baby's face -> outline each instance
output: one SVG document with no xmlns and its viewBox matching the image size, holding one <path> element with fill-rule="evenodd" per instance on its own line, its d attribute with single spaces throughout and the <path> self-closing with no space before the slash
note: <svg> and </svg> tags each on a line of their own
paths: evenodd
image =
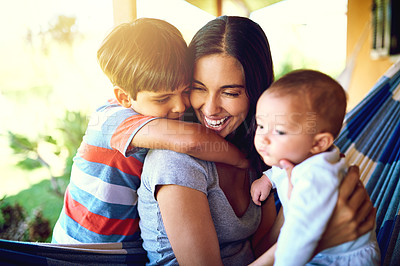
<svg viewBox="0 0 400 266">
<path fill-rule="evenodd" d="M 267 165 L 274 166 L 279 166 L 279 161 L 285 159 L 290 161 L 296 165 L 311 156 L 311 151 L 316 133 L 316 114 L 308 111 L 301 99 L 295 96 L 282 96 L 274 94 L 263 94 L 260 98 L 257 104 L 256 115 L 257 128 L 254 142 L 257 150 Z"/>
</svg>

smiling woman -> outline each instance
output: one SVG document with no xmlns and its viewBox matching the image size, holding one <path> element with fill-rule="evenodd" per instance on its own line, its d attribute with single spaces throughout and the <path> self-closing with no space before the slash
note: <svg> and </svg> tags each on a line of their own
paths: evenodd
<svg viewBox="0 0 400 266">
<path fill-rule="evenodd" d="M 238 61 L 234 57 L 226 55 L 211 55 L 200 58 L 197 62 L 194 69 L 193 86 L 190 98 L 192 106 L 200 122 L 207 127 L 212 129 L 224 138 L 238 128 L 243 122 L 247 116 L 249 108 L 249 100 L 246 93 L 243 69 Z"/>
</svg>

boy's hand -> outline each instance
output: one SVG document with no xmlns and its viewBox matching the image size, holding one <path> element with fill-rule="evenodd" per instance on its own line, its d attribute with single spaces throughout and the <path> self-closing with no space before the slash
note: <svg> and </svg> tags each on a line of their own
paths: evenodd
<svg viewBox="0 0 400 266">
<path fill-rule="evenodd" d="M 265 200 L 268 196 L 272 187 L 272 185 L 267 176 L 263 175 L 262 177 L 256 180 L 252 183 L 251 189 L 251 193 L 252 199 L 253 201 L 256 205 L 261 206 L 261 202 Z"/>
</svg>

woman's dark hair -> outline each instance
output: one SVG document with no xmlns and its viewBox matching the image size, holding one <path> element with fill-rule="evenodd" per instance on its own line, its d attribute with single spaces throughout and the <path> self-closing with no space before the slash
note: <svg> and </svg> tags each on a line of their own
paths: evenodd
<svg viewBox="0 0 400 266">
<path fill-rule="evenodd" d="M 189 45 L 189 57 L 193 66 L 196 61 L 205 56 L 215 54 L 227 54 L 237 59 L 242 65 L 245 79 L 246 93 L 250 102 L 248 115 L 245 120 L 227 139 L 234 144 L 246 154 L 255 170 L 259 172 L 265 169 L 266 167 L 256 150 L 254 144 L 254 139 L 256 127 L 255 119 L 256 105 L 257 101 L 263 92 L 270 86 L 274 79 L 272 58 L 267 37 L 261 27 L 253 21 L 245 17 L 229 16 L 221 16 L 209 22 L 196 33 Z"/>
</svg>

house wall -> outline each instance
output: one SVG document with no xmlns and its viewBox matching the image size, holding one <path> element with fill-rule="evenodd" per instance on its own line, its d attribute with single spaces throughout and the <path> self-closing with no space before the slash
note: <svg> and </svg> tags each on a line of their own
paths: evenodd
<svg viewBox="0 0 400 266">
<path fill-rule="evenodd" d="M 351 57 L 355 57 L 355 61 L 353 73 L 348 90 L 349 99 L 348 104 L 349 109 L 355 106 L 359 101 L 363 99 L 368 92 L 377 81 L 393 63 L 394 58 L 390 59 L 389 57 L 376 59 L 372 59 L 370 55 L 372 44 L 372 8 L 373 0 L 348 0 L 348 12 L 347 16 L 348 20 L 347 29 L 347 63 L 351 62 Z"/>
</svg>

